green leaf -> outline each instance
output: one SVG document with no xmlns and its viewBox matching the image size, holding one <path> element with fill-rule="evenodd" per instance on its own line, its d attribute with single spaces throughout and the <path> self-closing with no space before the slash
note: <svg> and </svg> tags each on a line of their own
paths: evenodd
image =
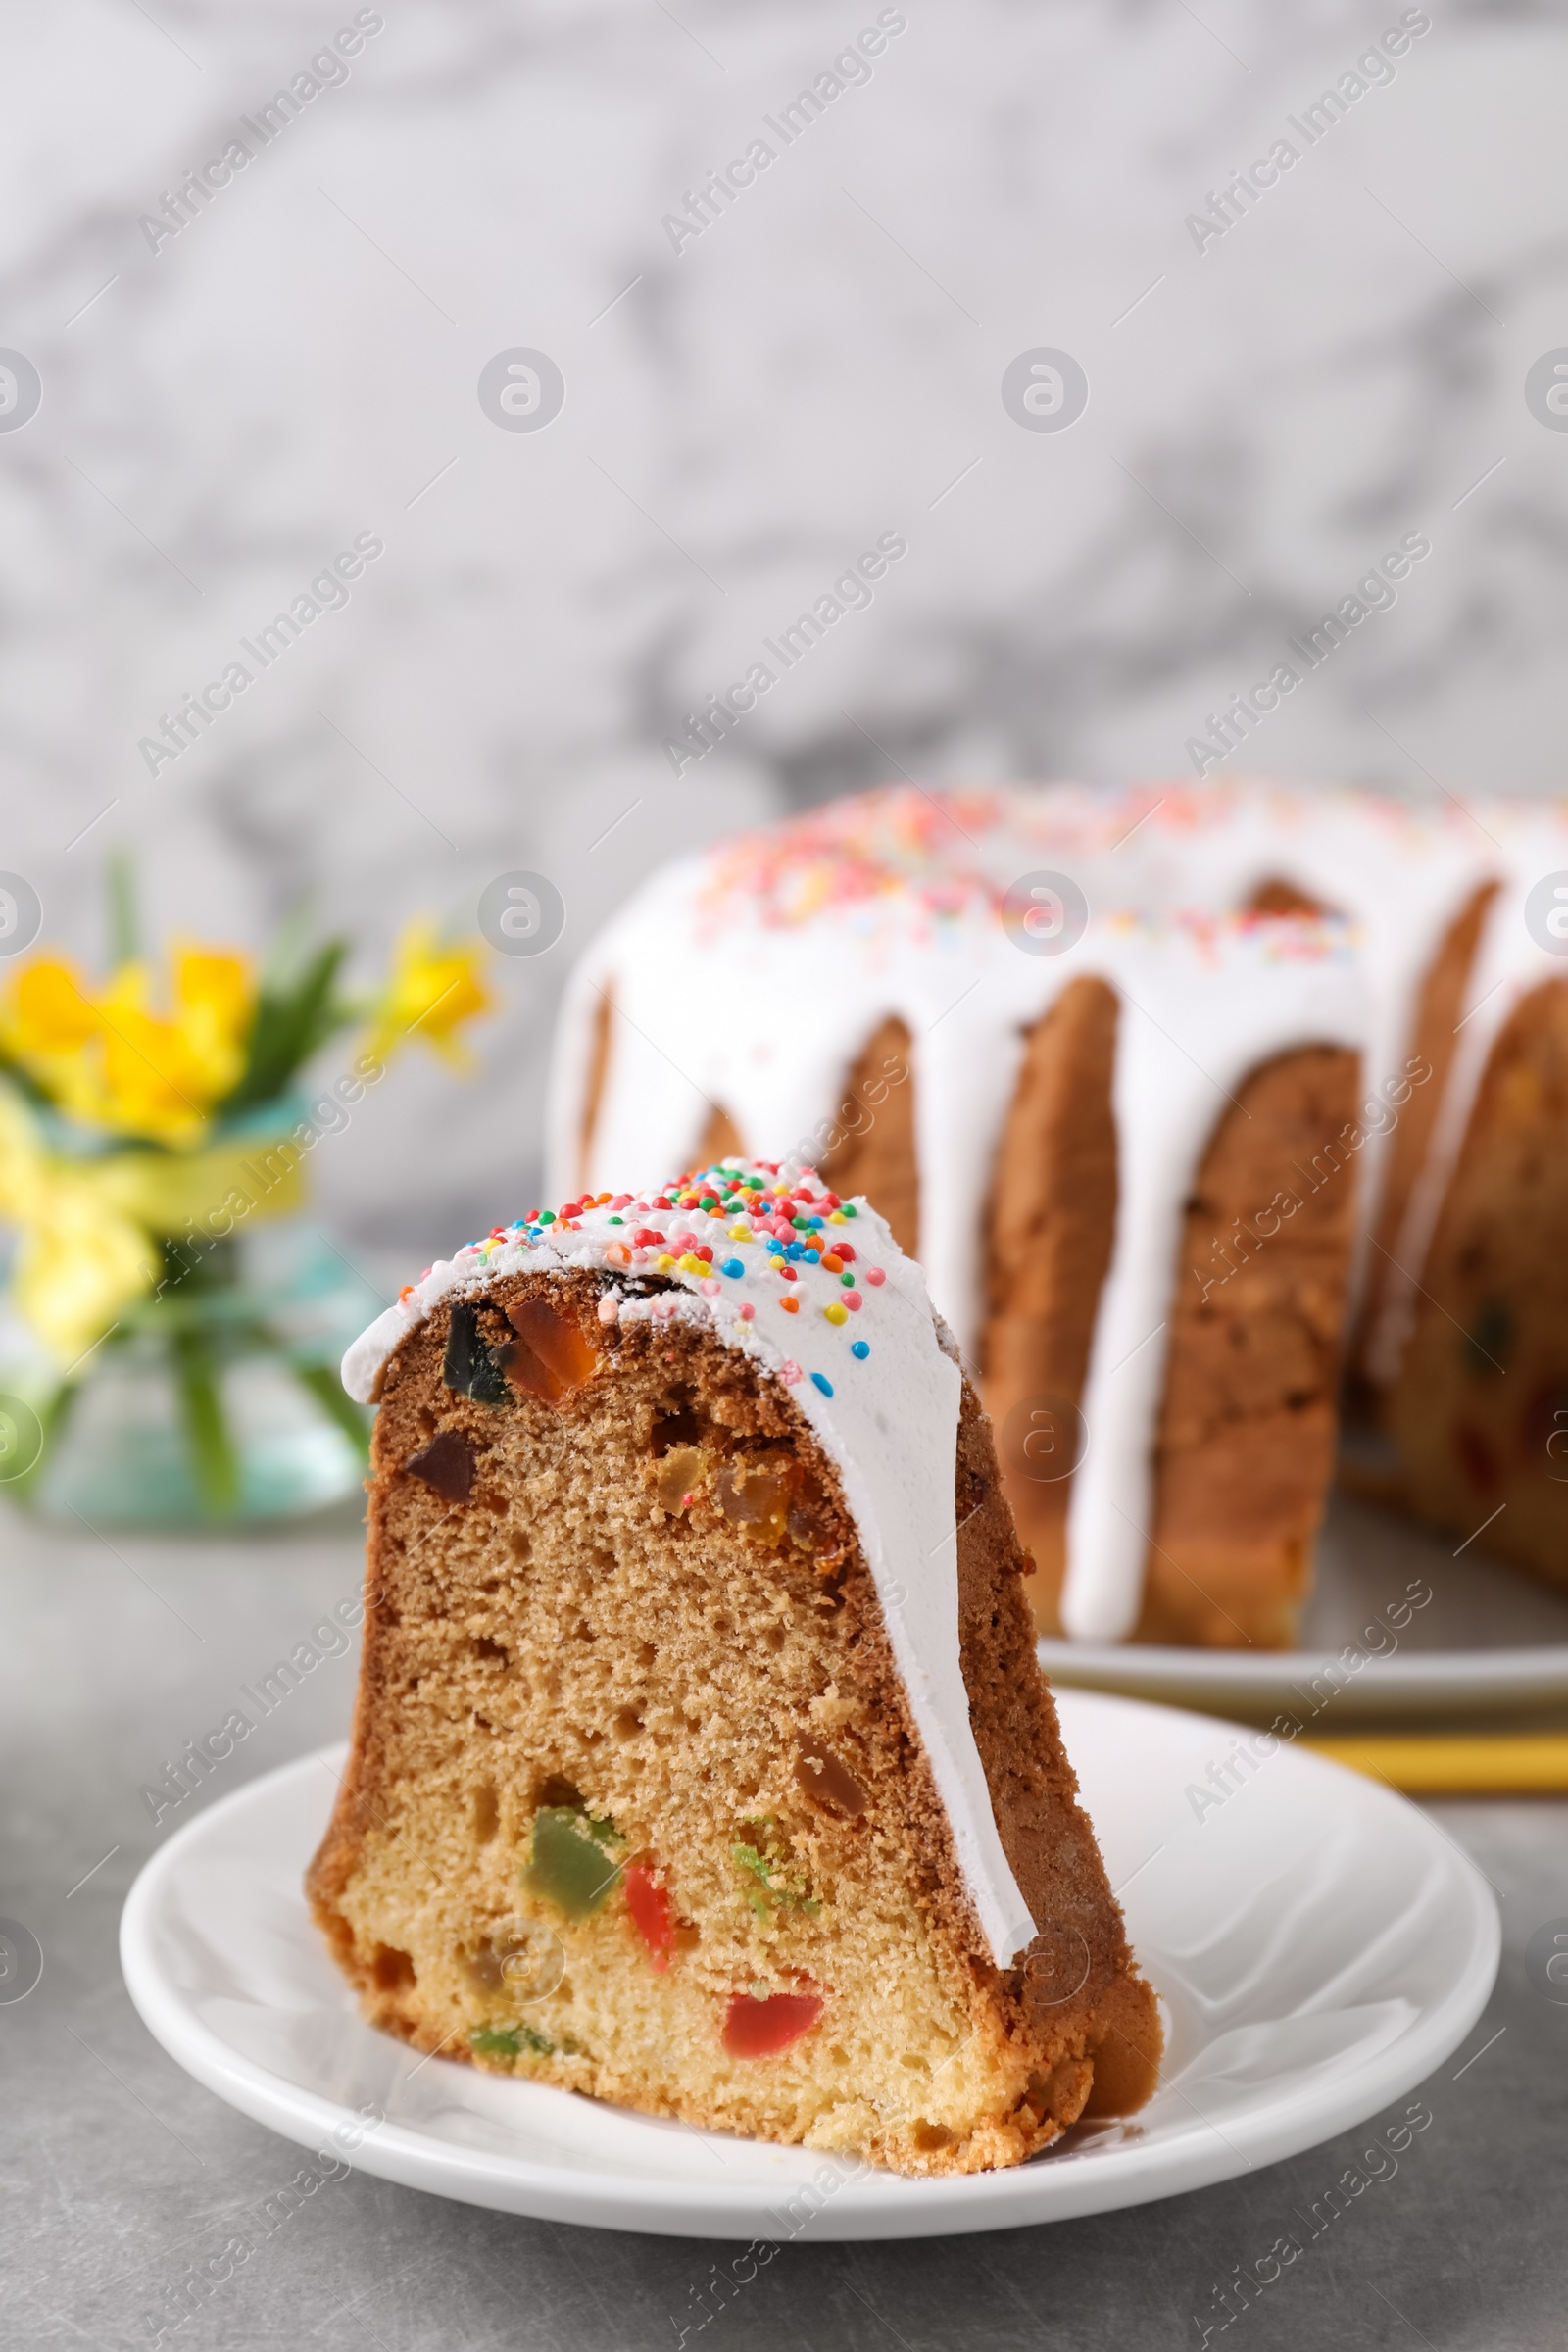
<svg viewBox="0 0 1568 2352">
<path fill-rule="evenodd" d="M 175 1332 L 172 1343 L 188 1452 L 204 1509 L 214 1517 L 224 1516 L 236 1509 L 240 1489 L 240 1466 L 220 1394 L 217 1366 L 206 1332 L 192 1326 Z"/>
<path fill-rule="evenodd" d="M 344 1432 L 363 1458 L 368 1459 L 370 1423 L 368 1415 L 344 1392 L 337 1370 L 329 1366 L 295 1364 L 291 1366 L 296 1378 L 328 1417 Z"/>
<path fill-rule="evenodd" d="M 29 1075 L 22 1064 L 0 1049 L 0 1074 L 34 1109 L 45 1110 L 54 1108 L 52 1099 L 41 1085 Z"/>
<path fill-rule="evenodd" d="M 19 1504 L 25 1505 L 30 1502 L 37 1486 L 47 1468 L 53 1447 L 63 1434 L 81 1390 L 82 1382 L 66 1380 L 57 1387 L 39 1413 L 41 1440 L 38 1455 L 30 1466 L 11 1479 L 6 1486 L 6 1494 Z"/>
<path fill-rule="evenodd" d="M 245 1068 L 231 1093 L 217 1106 L 218 1115 L 228 1116 L 275 1100 L 324 1042 L 353 1016 L 350 1008 L 336 995 L 337 974 L 349 949 L 347 940 L 339 938 L 324 943 L 290 979 L 264 975 L 248 1039 Z"/>
</svg>

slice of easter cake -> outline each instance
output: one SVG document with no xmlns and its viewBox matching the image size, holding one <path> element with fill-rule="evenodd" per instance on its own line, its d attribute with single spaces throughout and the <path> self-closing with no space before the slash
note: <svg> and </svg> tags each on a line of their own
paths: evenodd
<svg viewBox="0 0 1568 2352">
<path fill-rule="evenodd" d="M 809 1170 L 728 1160 L 643 1197 L 600 1195 L 494 1231 L 403 1294 L 345 1359 L 350 1394 L 379 1403 L 370 1490 L 365 1653 L 351 1758 L 338 1806 L 307 1882 L 318 1918 L 371 2022 L 432 2051 L 708 2128 L 853 2153 L 907 2173 L 961 2173 L 1021 2162 L 1085 2114 L 1124 2114 L 1150 2094 L 1162 2041 L 1154 1995 L 1137 1973 L 1036 1660 L 1019 1550 L 984 1418 L 912 1263 L 864 1200 L 839 1200 Z"/>
</svg>

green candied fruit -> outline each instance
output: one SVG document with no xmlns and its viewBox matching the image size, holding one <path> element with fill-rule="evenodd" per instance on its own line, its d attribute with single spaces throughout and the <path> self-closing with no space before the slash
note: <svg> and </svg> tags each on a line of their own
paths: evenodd
<svg viewBox="0 0 1568 2352">
<path fill-rule="evenodd" d="M 470 1301 L 459 1299 L 451 1307 L 449 1336 L 443 1363 L 443 1381 L 450 1390 L 486 1405 L 503 1405 L 514 1401 L 499 1356 L 480 1334 L 476 1309 Z"/>
<path fill-rule="evenodd" d="M 569 1919 L 587 1918 L 602 1906 L 619 1878 L 621 1868 L 612 1848 L 621 1842 L 613 1825 L 571 1806 L 546 1806 L 534 1818 L 530 1855 L 520 1874 L 521 1884 L 530 1892 L 553 1903 Z"/>
<path fill-rule="evenodd" d="M 471 2048 L 479 2054 L 497 2058 L 517 2058 L 526 2052 L 538 2055 L 556 2055 L 556 2046 L 549 2038 L 524 2023 L 510 2029 L 483 2027 L 472 2029 L 468 2037 Z"/>
<path fill-rule="evenodd" d="M 1505 1369 L 1501 1360 L 1510 1351 L 1515 1335 L 1515 1319 L 1507 1300 L 1493 1297 L 1483 1302 L 1470 1329 L 1463 1334 L 1466 1368 L 1474 1376 L 1483 1378 Z"/>
<path fill-rule="evenodd" d="M 735 1842 L 729 1851 L 736 1867 L 752 1884 L 743 1887 L 746 1902 L 760 1926 L 768 1927 L 778 1912 L 796 1912 L 814 1918 L 820 1910 L 820 1903 L 811 1893 L 809 1881 L 793 1868 L 790 1853 L 779 1835 L 773 1817 L 749 1817 L 742 1826 L 755 1832 L 756 1842 Z"/>
</svg>

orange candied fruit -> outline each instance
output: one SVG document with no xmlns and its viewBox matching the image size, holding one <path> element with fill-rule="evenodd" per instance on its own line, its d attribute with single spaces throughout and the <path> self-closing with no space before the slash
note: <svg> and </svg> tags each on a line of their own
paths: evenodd
<svg viewBox="0 0 1568 2352">
<path fill-rule="evenodd" d="M 599 1355 L 574 1319 L 560 1312 L 546 1298 L 520 1299 L 508 1316 L 517 1338 L 507 1352 L 506 1375 L 513 1387 L 553 1406 L 587 1382 L 599 1365 Z"/>
</svg>

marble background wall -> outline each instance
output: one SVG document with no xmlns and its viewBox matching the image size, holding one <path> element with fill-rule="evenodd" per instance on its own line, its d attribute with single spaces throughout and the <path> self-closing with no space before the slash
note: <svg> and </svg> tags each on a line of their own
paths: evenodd
<svg viewBox="0 0 1568 2352">
<path fill-rule="evenodd" d="M 105 851 L 131 847 L 156 923 L 257 939 L 302 895 L 376 954 L 418 907 L 469 923 L 482 885 L 510 866 L 548 871 L 567 901 L 567 932 L 548 957 L 506 964 L 475 1088 L 411 1062 L 318 1157 L 325 1210 L 370 1245 L 446 1246 L 521 1203 L 531 1173 L 549 1012 L 568 956 L 658 856 L 753 816 L 907 770 L 929 779 L 1183 771 L 1205 716 L 1410 531 L 1433 552 L 1257 734 L 1256 765 L 1452 790 L 1554 787 L 1560 766 L 1568 438 L 1526 407 L 1528 368 L 1568 339 L 1568 236 L 1561 161 L 1568 24 L 1550 7 L 1246 0 L 381 0 L 357 53 L 174 234 L 143 220 L 357 20 L 352 0 L 66 0 L 11 22 L 0 108 L 0 342 L 36 366 L 42 406 L 0 441 L 0 864 L 34 881 L 54 937 L 97 954 Z M 674 775 L 662 742 L 881 533 L 909 552 L 759 705 L 727 746 Z M 139 742 L 362 532 L 385 552 L 197 741 L 151 771 Z M 1008 362 L 1038 346 L 1069 352 L 1088 377 L 1088 409 L 1066 431 L 1023 430 L 1000 396 Z M 543 431 L 499 430 L 476 394 L 486 362 L 516 346 L 546 352 L 564 377 L 564 408 Z M 886 42 L 789 140 L 763 126 L 881 20 Z M 760 137 L 774 157 L 701 231 L 685 196 Z M 1285 138 L 1298 158 L 1226 224 L 1208 196 Z M 1287 125 L 1333 87 L 1344 113 L 1311 140 Z M 1400 24 L 1416 28 L 1388 73 L 1355 62 Z"/>
</svg>

